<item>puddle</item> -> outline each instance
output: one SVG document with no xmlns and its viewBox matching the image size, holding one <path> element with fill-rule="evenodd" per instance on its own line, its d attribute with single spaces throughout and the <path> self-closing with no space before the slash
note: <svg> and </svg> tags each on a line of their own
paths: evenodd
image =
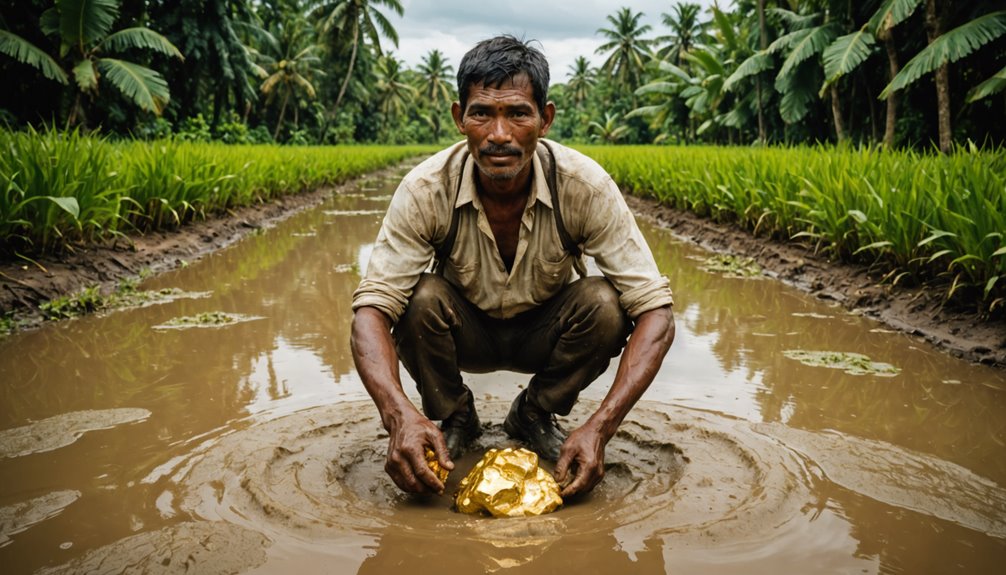
<svg viewBox="0 0 1006 575">
<path fill-rule="evenodd" d="M 516 520 L 467 516 L 452 511 L 450 496 L 417 498 L 400 494 L 383 471 L 387 438 L 354 367 L 348 343 L 353 292 L 365 267 L 386 204 L 398 181 L 368 179 L 367 190 L 353 189 L 234 246 L 136 286 L 141 291 L 176 289 L 203 295 L 46 325 L 0 339 L 0 560 L 4 573 L 70 572 L 387 573 L 407 568 L 447 573 L 745 573 L 997 573 L 1006 554 L 1006 374 L 935 352 L 922 340 L 899 334 L 770 280 L 738 281 L 700 268 L 711 254 L 675 240 L 669 231 L 641 224 L 659 265 L 676 291 L 677 339 L 651 386 L 607 449 L 607 477 L 594 491 L 545 516 Z M 530 377 L 506 372 L 467 376 L 486 432 L 448 480 L 448 494 L 485 448 L 511 446 L 500 427 L 508 405 Z M 562 424 L 575 427 L 603 399 L 614 378 L 614 361 Z M 203 317 L 243 320 L 218 329 L 153 329 L 175 319 Z M 809 364 L 821 350 L 845 353 L 838 369 Z M 875 370 L 895 366 L 897 376 L 861 375 L 846 361 Z M 414 385 L 403 371 L 404 388 L 416 402 Z"/>
</svg>

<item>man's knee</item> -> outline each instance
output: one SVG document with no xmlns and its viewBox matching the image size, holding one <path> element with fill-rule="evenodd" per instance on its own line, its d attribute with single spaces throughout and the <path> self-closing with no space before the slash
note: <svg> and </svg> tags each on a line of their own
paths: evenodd
<svg viewBox="0 0 1006 575">
<path fill-rule="evenodd" d="M 600 337 L 606 337 L 622 345 L 629 332 L 630 321 L 619 301 L 619 293 L 609 281 L 602 277 L 593 276 L 578 281 L 578 290 L 574 297 L 579 308 L 583 311 L 582 320 L 588 324 L 592 333 L 596 333 Z"/>
<path fill-rule="evenodd" d="M 428 273 L 422 275 L 414 288 L 413 293 L 405 310 L 396 327 L 399 338 L 407 338 L 416 336 L 420 332 L 444 327 L 450 323 L 450 318 L 446 316 L 453 289 L 443 278 L 437 275 Z"/>
</svg>

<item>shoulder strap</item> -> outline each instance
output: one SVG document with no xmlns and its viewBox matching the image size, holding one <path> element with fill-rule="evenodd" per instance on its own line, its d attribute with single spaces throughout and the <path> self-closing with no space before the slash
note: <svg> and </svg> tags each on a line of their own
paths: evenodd
<svg viewBox="0 0 1006 575">
<path fill-rule="evenodd" d="M 551 198 L 557 232 L 565 250 L 578 259 L 582 254 L 580 248 L 567 231 L 562 217 L 558 194 L 557 177 L 557 168 L 551 148 L 545 141 L 540 141 L 541 146 L 536 150 L 545 175 Z M 461 171 L 451 205 L 450 215 L 451 221 L 445 240 L 435 249 L 435 256 L 434 271 L 442 271 L 444 262 L 449 258 L 456 240 L 459 224 L 455 205 L 460 194 L 460 189 L 469 152 L 465 151 L 461 164 Z"/>
<path fill-rule="evenodd" d="M 576 258 L 581 257 L 581 250 L 566 229 L 562 216 L 558 193 L 557 176 L 557 168 L 552 149 L 546 142 L 540 141 L 541 146 L 538 150 L 539 159 L 546 175 L 547 183 L 550 193 L 557 232 L 564 248 Z"/>
<path fill-rule="evenodd" d="M 438 272 L 442 272 L 443 264 L 449 257 L 455 243 L 459 225 L 458 221 L 456 204 L 459 196 L 465 168 L 465 165 L 470 153 L 466 150 L 462 156 L 461 165 L 461 169 L 453 198 L 450 204 L 450 226 L 444 240 L 435 250 L 434 271 Z"/>
</svg>

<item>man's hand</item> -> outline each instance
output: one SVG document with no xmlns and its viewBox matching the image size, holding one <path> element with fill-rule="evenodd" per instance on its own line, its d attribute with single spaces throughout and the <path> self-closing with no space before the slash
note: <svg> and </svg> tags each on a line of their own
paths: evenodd
<svg viewBox="0 0 1006 575">
<path fill-rule="evenodd" d="M 435 452 L 440 465 L 447 470 L 452 470 L 454 465 L 450 458 L 441 430 L 431 421 L 417 412 L 413 412 L 391 427 L 385 470 L 399 488 L 409 493 L 424 494 L 436 493 L 443 494 L 444 485 L 430 468 L 425 457 L 425 450 L 427 446 Z"/>
<path fill-rule="evenodd" d="M 561 496 L 565 498 L 581 492 L 589 492 L 604 478 L 604 450 L 607 442 L 599 430 L 588 422 L 571 433 L 562 446 L 555 470 L 556 479 L 562 488 Z"/>
</svg>

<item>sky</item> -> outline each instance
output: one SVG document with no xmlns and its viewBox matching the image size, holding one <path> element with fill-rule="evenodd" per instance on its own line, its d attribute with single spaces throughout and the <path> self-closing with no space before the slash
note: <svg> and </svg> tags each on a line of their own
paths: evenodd
<svg viewBox="0 0 1006 575">
<path fill-rule="evenodd" d="M 382 40 L 382 47 L 391 50 L 411 68 L 415 68 L 430 50 L 439 49 L 456 72 L 463 55 L 480 40 L 504 33 L 528 40 L 538 40 L 549 63 L 552 84 L 565 82 L 570 68 L 577 56 L 584 55 L 595 67 L 604 62 L 604 56 L 595 54 L 595 49 L 603 43 L 603 37 L 594 34 L 598 28 L 611 27 L 605 16 L 616 13 L 621 6 L 630 6 L 634 12 L 644 12 L 642 22 L 651 25 L 652 29 L 645 37 L 651 38 L 669 33 L 661 21 L 661 13 L 670 13 L 679 0 L 641 0 L 623 1 L 581 0 L 508 0 L 500 2 L 481 2 L 477 0 L 401 0 L 404 11 L 404 18 L 381 6 L 377 6 L 389 19 L 399 34 L 399 45 L 396 51 L 391 41 Z M 711 6 L 715 0 L 687 0 L 706 7 Z M 732 0 L 718 0 L 722 9 L 731 9 Z"/>
</svg>

